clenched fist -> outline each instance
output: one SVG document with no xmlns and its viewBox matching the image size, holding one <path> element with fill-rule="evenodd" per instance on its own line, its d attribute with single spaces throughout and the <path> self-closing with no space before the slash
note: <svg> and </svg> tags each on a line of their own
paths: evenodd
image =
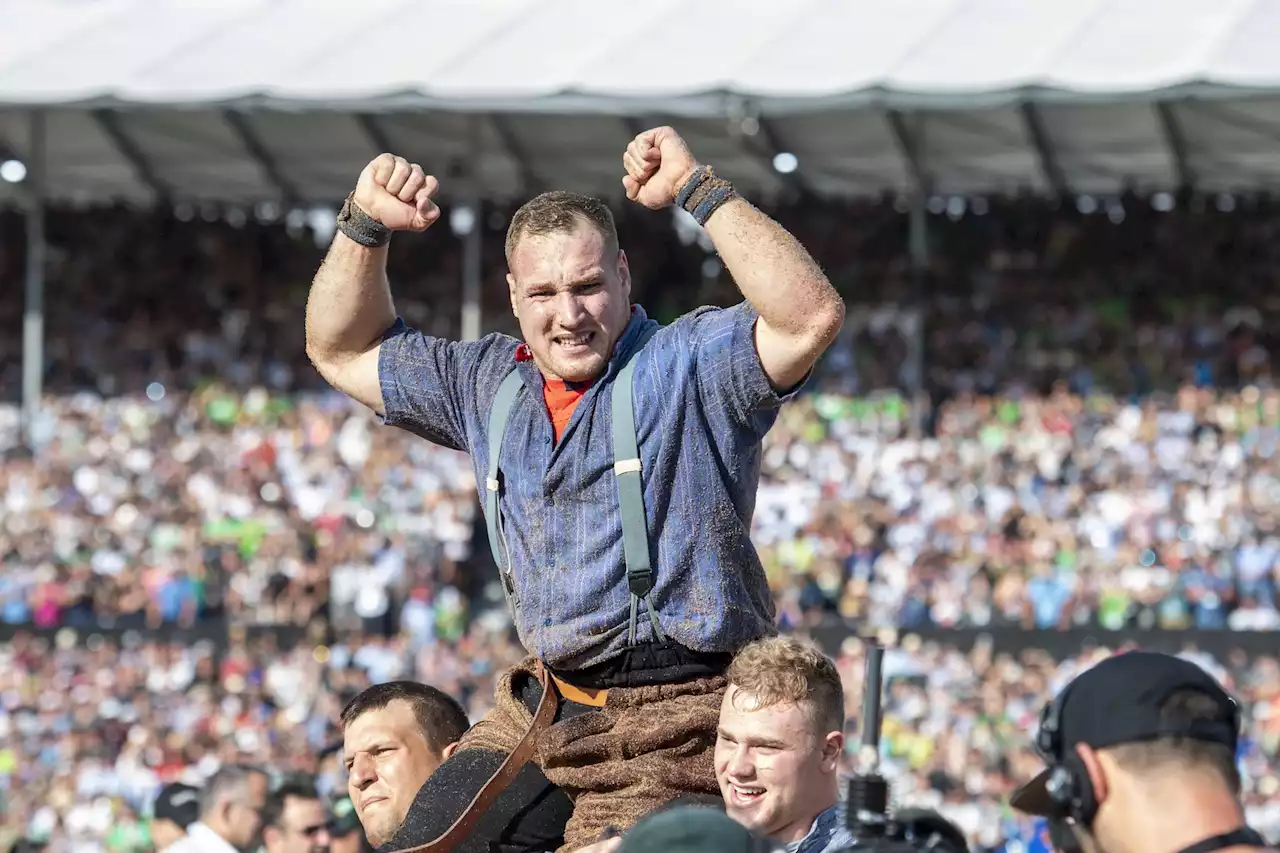
<svg viewBox="0 0 1280 853">
<path fill-rule="evenodd" d="M 369 163 L 359 177 L 353 200 L 364 212 L 392 231 L 422 232 L 440 217 L 441 211 L 431 198 L 440 189 L 436 177 L 426 175 L 418 164 L 410 164 L 405 158 L 383 153 Z"/>
<path fill-rule="evenodd" d="M 652 210 L 660 210 L 674 203 L 677 194 L 698 166 L 685 141 L 670 127 L 663 126 L 640 133 L 629 145 L 622 157 L 626 175 L 622 180 L 628 198 Z"/>
</svg>

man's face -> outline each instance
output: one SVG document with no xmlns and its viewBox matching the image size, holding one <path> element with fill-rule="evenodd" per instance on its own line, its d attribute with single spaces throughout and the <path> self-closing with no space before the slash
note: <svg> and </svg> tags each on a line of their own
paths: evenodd
<svg viewBox="0 0 1280 853">
<path fill-rule="evenodd" d="M 226 820 L 228 835 L 225 840 L 239 849 L 247 850 L 256 844 L 262 825 L 262 810 L 265 805 L 268 791 L 268 778 L 264 775 L 255 773 L 249 776 L 246 783 L 247 789 L 244 798 L 232 803 Z"/>
<path fill-rule="evenodd" d="M 430 747 L 408 702 L 396 699 L 383 708 L 367 712 L 350 722 L 344 732 L 344 755 L 348 776 L 348 791 L 370 843 L 380 846 L 390 840 L 402 824 L 419 789 L 443 761 L 443 755 Z"/>
<path fill-rule="evenodd" d="M 625 254 L 614 250 L 594 227 L 584 221 L 573 231 L 521 237 L 512 252 L 508 280 L 511 302 L 523 337 L 544 377 L 573 382 L 593 381 L 604 371 L 614 347 L 630 319 L 630 276 Z"/>
<path fill-rule="evenodd" d="M 728 815 L 741 824 L 782 844 L 800 840 L 810 829 L 818 813 L 832 804 L 835 793 L 836 766 L 843 744 L 842 732 L 819 732 L 813 709 L 807 704 L 777 704 L 761 709 L 753 696 L 731 684 L 723 700 L 714 757 L 715 770 Z"/>
<path fill-rule="evenodd" d="M 327 853 L 330 849 L 330 839 L 328 827 L 328 816 L 322 803 L 317 799 L 286 797 L 278 825 L 269 827 L 264 831 L 264 842 L 269 853 Z"/>
</svg>

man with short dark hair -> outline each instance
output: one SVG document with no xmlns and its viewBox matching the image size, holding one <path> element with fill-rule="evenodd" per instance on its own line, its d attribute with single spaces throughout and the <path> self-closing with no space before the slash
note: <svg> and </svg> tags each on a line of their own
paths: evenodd
<svg viewBox="0 0 1280 853">
<path fill-rule="evenodd" d="M 570 849 L 595 841 L 606 824 L 623 828 L 675 795 L 715 791 L 711 751 L 726 666 L 740 646 L 774 632 L 774 601 L 750 535 L 764 437 L 842 326 L 845 305 L 815 261 L 791 234 L 737 194 L 731 183 L 697 161 L 677 131 L 661 126 L 636 135 L 622 153 L 623 186 L 629 199 L 655 212 L 678 204 L 703 227 L 745 299 L 731 308 L 700 308 L 662 328 L 633 303 L 631 270 L 606 204 L 576 193 L 546 192 L 527 203 L 511 220 L 507 241 L 509 300 L 524 341 L 496 333 L 468 343 L 440 340 L 408 328 L 397 317 L 386 274 L 387 245 L 395 231 L 421 232 L 439 219 L 437 180 L 403 158 L 382 154 L 366 167 L 338 217 L 335 240 L 311 287 L 306 314 L 307 354 L 325 380 L 400 428 L 471 455 L 502 585 L 522 642 L 531 655 L 500 678 L 494 710 L 465 736 L 457 751 L 424 786 L 420 819 L 394 842 L 399 848 L 436 840 L 506 783 L 500 767 L 532 761 L 574 800 L 564 846 Z M 482 851 L 491 839 L 473 831 L 461 849 Z"/>
<path fill-rule="evenodd" d="M 1246 828 L 1235 756 L 1241 723 L 1239 707 L 1214 678 L 1194 663 L 1170 655 L 1132 651 L 1106 659 L 1073 679 L 1044 710 L 1035 744 L 1050 767 L 1014 793 L 1010 805 L 1023 812 L 1069 822 L 1084 851 L 1104 853 L 1206 853 L 1268 847 L 1264 839 Z"/>
<path fill-rule="evenodd" d="M 265 853 L 330 853 L 329 816 L 313 782 L 300 779 L 289 779 L 270 792 L 262 814 L 263 829 L 262 836 Z"/>
<path fill-rule="evenodd" d="M 467 718 L 460 704 L 442 691 L 418 682 L 401 681 L 375 685 L 355 697 L 342 712 L 344 762 L 348 773 L 348 790 L 369 842 L 379 848 L 392 844 L 395 838 L 421 833 L 421 824 L 439 819 L 439 795 L 424 783 L 454 754 L 467 728 Z M 487 852 L 490 839 L 503 851 L 543 851 L 556 849 L 563 842 L 563 828 L 574 805 L 567 795 L 551 784 L 534 763 L 523 767 L 479 821 L 468 842 Z M 463 770 L 487 773 L 486 755 L 473 751 L 461 759 Z"/>
<path fill-rule="evenodd" d="M 340 721 L 343 732 L 343 756 L 348 775 L 348 789 L 357 814 L 371 843 L 377 846 L 388 842 L 402 825 L 411 803 L 427 778 L 452 754 L 469 725 L 466 713 L 457 701 L 435 687 L 412 681 L 394 681 L 374 685 L 354 697 L 342 711 Z"/>
</svg>

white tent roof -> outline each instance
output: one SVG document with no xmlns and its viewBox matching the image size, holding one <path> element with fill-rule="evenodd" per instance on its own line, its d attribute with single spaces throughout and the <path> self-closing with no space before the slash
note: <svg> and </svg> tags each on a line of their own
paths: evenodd
<svg viewBox="0 0 1280 853">
<path fill-rule="evenodd" d="M 638 126 L 669 122 L 688 135 L 697 155 L 750 190 L 770 192 L 795 179 L 817 192 L 846 194 L 908 188 L 916 173 L 938 193 L 991 192 L 1025 187 L 1108 193 L 1127 183 L 1150 189 L 1192 182 L 1205 189 L 1254 188 L 1280 184 L 1280 3 L 1273 0 L 657 0 L 640 4 L 598 0 L 0 0 L 0 156 L 30 157 L 26 113 L 47 108 L 48 195 L 145 197 L 156 190 L 192 199 L 333 201 L 344 196 L 364 162 L 384 147 L 411 156 L 439 174 L 474 164 L 484 193 L 515 196 L 540 186 L 616 190 L 622 148 Z M 788 179 L 775 173 L 769 162 L 780 149 L 796 154 L 801 168 Z"/>
</svg>

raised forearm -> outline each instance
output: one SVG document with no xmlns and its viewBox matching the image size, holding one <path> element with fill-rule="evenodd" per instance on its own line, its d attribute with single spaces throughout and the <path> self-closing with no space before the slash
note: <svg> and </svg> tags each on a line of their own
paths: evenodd
<svg viewBox="0 0 1280 853">
<path fill-rule="evenodd" d="M 313 281 L 306 306 L 306 328 L 307 354 L 324 374 L 325 365 L 355 358 L 375 346 L 384 332 L 393 324 L 396 316 L 386 273 L 387 247 L 365 248 L 338 232 Z"/>
</svg>

